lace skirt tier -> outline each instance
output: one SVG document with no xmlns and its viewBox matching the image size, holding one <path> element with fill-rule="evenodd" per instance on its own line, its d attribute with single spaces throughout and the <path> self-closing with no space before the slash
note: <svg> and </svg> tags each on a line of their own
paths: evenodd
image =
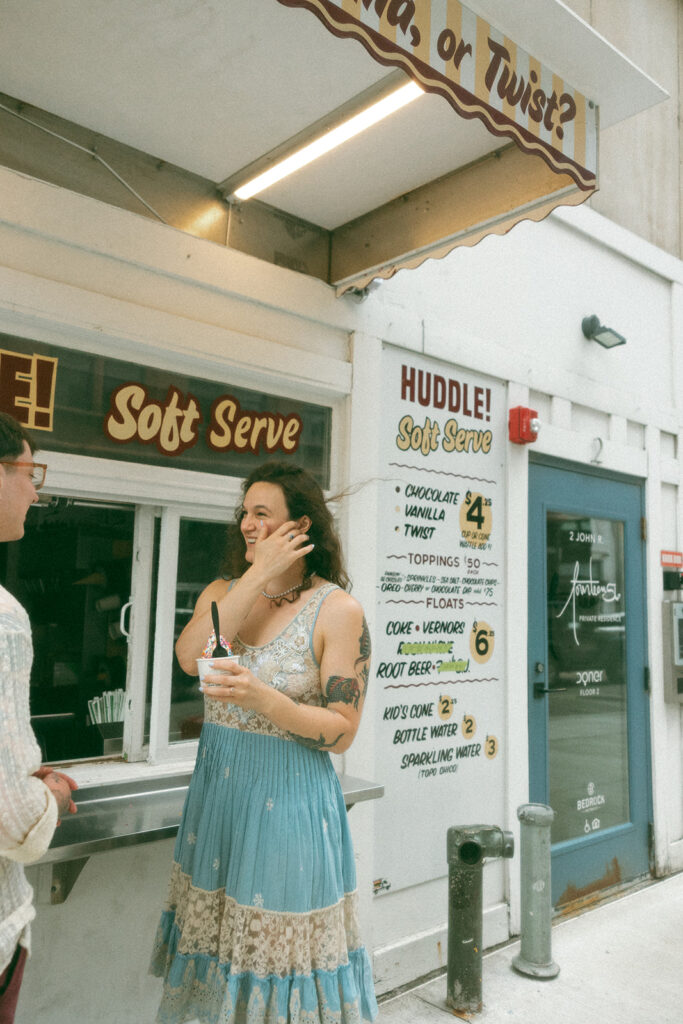
<svg viewBox="0 0 683 1024">
<path fill-rule="evenodd" d="M 151 971 L 165 979 L 158 1024 L 179 1024 L 197 1019 L 203 1024 L 357 1024 L 378 1014 L 368 956 L 360 941 L 356 917 L 355 867 L 343 796 L 328 754 L 279 738 L 205 722 L 176 844 L 168 900 L 160 921 Z"/>
</svg>

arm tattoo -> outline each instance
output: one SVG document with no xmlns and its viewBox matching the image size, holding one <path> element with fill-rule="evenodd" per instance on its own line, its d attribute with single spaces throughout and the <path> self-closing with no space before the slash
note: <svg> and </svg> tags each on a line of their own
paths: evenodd
<svg viewBox="0 0 683 1024">
<path fill-rule="evenodd" d="M 323 695 L 323 706 L 327 706 L 330 703 L 338 703 L 353 704 L 354 708 L 358 710 L 359 700 L 361 696 L 361 691 L 357 680 L 350 678 L 333 675 L 328 680 L 326 687 L 326 691 Z"/>
<path fill-rule="evenodd" d="M 331 703 L 342 703 L 351 705 L 358 710 L 360 700 L 365 697 L 368 688 L 369 672 L 369 662 L 371 650 L 371 643 L 369 630 L 364 617 L 362 631 L 359 641 L 359 657 L 355 660 L 354 667 L 356 678 L 346 677 L 335 675 L 329 677 L 322 696 L 322 703 L 325 708 Z"/>
<path fill-rule="evenodd" d="M 362 633 L 359 639 L 359 653 L 360 655 L 356 662 L 357 665 L 359 661 L 365 660 L 369 661 L 371 653 L 371 643 L 370 634 L 366 619 L 363 617 Z"/>
<path fill-rule="evenodd" d="M 368 687 L 371 650 L 371 641 L 370 634 L 366 619 L 364 616 L 361 636 L 359 640 L 359 657 L 354 664 L 354 668 L 361 664 L 358 674 L 362 684 L 362 696 L 365 697 Z"/>
<path fill-rule="evenodd" d="M 291 738 L 307 748 L 314 750 L 323 750 L 332 749 L 343 736 L 343 732 L 333 740 L 328 742 L 321 733 L 318 739 L 301 736 L 290 731 L 288 734 Z"/>
</svg>

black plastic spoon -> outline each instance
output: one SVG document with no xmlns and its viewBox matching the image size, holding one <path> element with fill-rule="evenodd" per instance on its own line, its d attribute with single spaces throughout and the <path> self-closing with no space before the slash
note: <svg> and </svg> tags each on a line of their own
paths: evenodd
<svg viewBox="0 0 683 1024">
<path fill-rule="evenodd" d="M 211 657 L 216 658 L 228 657 L 229 656 L 228 652 L 221 642 L 220 637 L 220 628 L 217 604 L 214 600 L 211 604 L 211 614 L 216 642 L 212 652 Z"/>
</svg>

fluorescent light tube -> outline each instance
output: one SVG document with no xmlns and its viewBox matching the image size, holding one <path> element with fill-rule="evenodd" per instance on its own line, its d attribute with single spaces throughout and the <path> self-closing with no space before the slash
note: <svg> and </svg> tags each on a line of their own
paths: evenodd
<svg viewBox="0 0 683 1024">
<path fill-rule="evenodd" d="M 326 133 L 319 138 L 308 144 L 235 190 L 233 194 L 237 199 L 245 200 L 250 198 L 362 132 L 408 104 L 424 93 L 422 89 L 416 82 L 410 82 Z"/>
</svg>

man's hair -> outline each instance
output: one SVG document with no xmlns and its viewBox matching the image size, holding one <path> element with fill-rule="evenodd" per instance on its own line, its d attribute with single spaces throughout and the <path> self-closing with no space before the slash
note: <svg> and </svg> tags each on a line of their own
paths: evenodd
<svg viewBox="0 0 683 1024">
<path fill-rule="evenodd" d="M 19 422 L 7 413 L 0 412 L 0 459 L 12 459 L 17 458 L 23 453 L 23 443 L 27 443 L 32 453 L 36 452 L 36 446 L 31 436 Z"/>
</svg>

